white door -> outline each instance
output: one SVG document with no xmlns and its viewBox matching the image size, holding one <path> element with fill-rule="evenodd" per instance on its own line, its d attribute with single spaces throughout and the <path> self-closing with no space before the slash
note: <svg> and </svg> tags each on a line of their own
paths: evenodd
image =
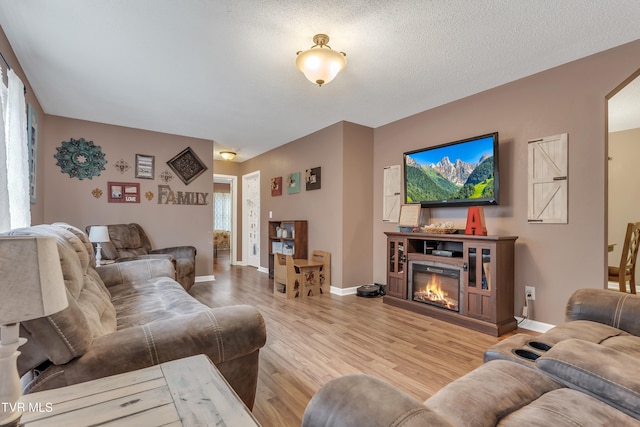
<svg viewBox="0 0 640 427">
<path fill-rule="evenodd" d="M 260 171 L 242 176 L 243 182 L 243 259 L 247 266 L 251 266 L 260 267 Z"/>
</svg>

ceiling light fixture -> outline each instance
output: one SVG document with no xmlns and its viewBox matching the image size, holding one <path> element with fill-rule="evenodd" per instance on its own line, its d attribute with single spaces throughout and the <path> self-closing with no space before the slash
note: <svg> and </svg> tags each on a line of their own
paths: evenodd
<svg viewBox="0 0 640 427">
<path fill-rule="evenodd" d="M 328 43 L 330 38 L 325 34 L 318 34 L 313 37 L 314 45 L 309 50 L 297 52 L 296 65 L 309 81 L 321 86 L 332 81 L 335 77 L 346 65 L 346 53 L 332 50 Z"/>
<path fill-rule="evenodd" d="M 232 160 L 236 155 L 236 153 L 231 151 L 222 151 L 221 150 L 220 155 L 224 160 Z"/>
</svg>

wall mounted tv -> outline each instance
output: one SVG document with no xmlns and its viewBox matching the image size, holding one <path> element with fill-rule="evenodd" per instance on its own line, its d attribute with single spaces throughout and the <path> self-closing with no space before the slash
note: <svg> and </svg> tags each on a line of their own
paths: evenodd
<svg viewBox="0 0 640 427">
<path fill-rule="evenodd" d="M 496 205 L 499 200 L 498 151 L 498 132 L 483 135 L 404 153 L 404 168 L 405 202 L 409 204 L 418 203 L 425 207 Z"/>
</svg>

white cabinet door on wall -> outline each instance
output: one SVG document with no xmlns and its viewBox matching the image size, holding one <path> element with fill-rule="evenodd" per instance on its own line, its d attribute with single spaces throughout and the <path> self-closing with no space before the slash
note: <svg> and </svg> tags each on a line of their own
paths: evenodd
<svg viewBox="0 0 640 427">
<path fill-rule="evenodd" d="M 568 135 L 566 133 L 528 141 L 528 222 L 533 223 L 568 223 Z"/>
<path fill-rule="evenodd" d="M 384 168 L 383 185 L 384 192 L 383 197 L 383 221 L 397 223 L 400 215 L 401 197 L 401 169 L 400 165 L 396 165 L 392 166 L 388 166 Z"/>
</svg>

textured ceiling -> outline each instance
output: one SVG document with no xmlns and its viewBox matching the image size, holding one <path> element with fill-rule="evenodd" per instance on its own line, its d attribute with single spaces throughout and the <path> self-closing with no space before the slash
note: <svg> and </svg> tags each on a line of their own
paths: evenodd
<svg viewBox="0 0 640 427">
<path fill-rule="evenodd" d="M 62 116 L 214 140 L 218 149 L 234 149 L 242 161 L 342 120 L 375 127 L 496 86 L 640 38 L 640 1 L 634 0 L 516 0 L 327 0 L 323 2 L 303 0 L 101 0 L 0 0 L 0 22 L 46 114 Z M 320 88 L 309 83 L 294 66 L 295 52 L 311 47 L 314 33 L 328 33 L 331 47 L 347 53 L 347 67 L 334 81 Z"/>
</svg>

